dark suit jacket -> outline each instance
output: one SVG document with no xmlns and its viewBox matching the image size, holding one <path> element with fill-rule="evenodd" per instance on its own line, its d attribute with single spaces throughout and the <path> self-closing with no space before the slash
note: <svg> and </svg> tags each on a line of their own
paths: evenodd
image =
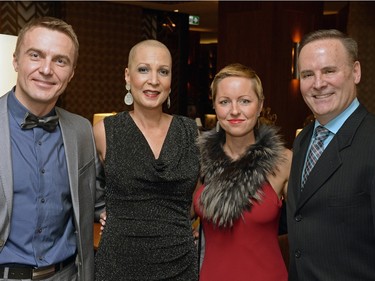
<svg viewBox="0 0 375 281">
<path fill-rule="evenodd" d="M 337 281 L 354 280 L 367 281 L 375 281 L 375 117 L 368 112 L 361 104 L 339 130 L 325 150 L 308 177 L 302 194 L 300 190 L 301 176 L 305 157 L 313 130 L 313 124 L 308 125 L 296 138 L 293 148 L 293 160 L 288 189 L 287 206 L 287 213 L 290 256 L 289 281 L 327 281 L 332 280 Z"/>
<path fill-rule="evenodd" d="M 82 117 L 68 112 L 60 108 L 56 107 L 56 112 L 59 117 L 59 122 L 62 134 L 66 156 L 74 215 L 74 219 L 76 230 L 78 253 L 77 260 L 78 272 L 80 281 L 94 281 L 93 229 L 96 176 L 96 151 L 93 138 L 91 123 Z M 8 94 L 0 98 L 0 252 L 8 239 L 13 206 L 13 187 L 11 149 L 7 103 Z"/>
</svg>

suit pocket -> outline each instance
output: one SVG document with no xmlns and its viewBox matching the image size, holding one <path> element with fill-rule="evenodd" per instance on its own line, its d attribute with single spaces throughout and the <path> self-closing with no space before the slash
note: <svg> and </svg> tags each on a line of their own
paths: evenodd
<svg viewBox="0 0 375 281">
<path fill-rule="evenodd" d="M 95 183 L 96 179 L 95 172 L 95 159 L 94 157 L 78 170 L 78 185 L 80 193 L 80 196 L 88 197 L 86 196 L 90 193 L 92 200 L 90 204 L 94 202 L 95 198 Z"/>
<path fill-rule="evenodd" d="M 329 201 L 329 207 L 354 207 L 359 206 L 365 203 L 366 201 L 367 196 L 365 192 L 361 192 L 361 193 L 351 195 L 351 196 L 342 197 L 340 196 L 331 197 Z"/>
<path fill-rule="evenodd" d="M 83 165 L 83 166 L 79 168 L 78 173 L 79 176 L 83 175 L 90 167 L 94 165 L 95 168 L 95 159 L 94 157 L 89 160 L 91 161 L 85 162 L 87 163 Z"/>
</svg>

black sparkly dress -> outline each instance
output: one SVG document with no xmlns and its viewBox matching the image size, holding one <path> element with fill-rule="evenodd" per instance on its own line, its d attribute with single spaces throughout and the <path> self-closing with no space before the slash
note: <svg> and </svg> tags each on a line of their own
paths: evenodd
<svg viewBox="0 0 375 281">
<path fill-rule="evenodd" d="M 197 253 L 193 238 L 190 217 L 190 211 L 192 200 L 192 195 L 198 178 L 199 168 L 199 151 L 195 144 L 198 130 L 193 120 L 180 116 L 174 116 L 158 159 L 156 159 L 147 141 L 127 111 L 104 119 L 107 145 L 105 165 L 106 185 L 106 201 L 107 221 L 95 259 L 95 273 L 96 281 L 150 280 L 197 281 L 198 277 Z"/>
</svg>

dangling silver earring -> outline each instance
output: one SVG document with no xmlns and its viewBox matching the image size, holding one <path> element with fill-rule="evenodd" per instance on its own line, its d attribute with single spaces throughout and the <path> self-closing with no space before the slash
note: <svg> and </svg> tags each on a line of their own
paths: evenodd
<svg viewBox="0 0 375 281">
<path fill-rule="evenodd" d="M 133 104 L 133 97 L 130 91 L 130 85 L 128 84 L 126 84 L 126 88 L 127 92 L 124 98 L 124 103 L 129 106 Z"/>
<path fill-rule="evenodd" d="M 220 125 L 219 121 L 217 121 L 216 126 L 216 132 L 218 133 L 220 130 Z"/>
<path fill-rule="evenodd" d="M 170 97 L 171 96 L 168 96 L 167 101 L 167 108 L 170 109 L 171 104 Z"/>
</svg>

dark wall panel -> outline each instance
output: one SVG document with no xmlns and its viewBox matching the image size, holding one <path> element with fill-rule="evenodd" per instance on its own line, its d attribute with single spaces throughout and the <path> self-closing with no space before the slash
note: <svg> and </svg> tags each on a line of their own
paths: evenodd
<svg viewBox="0 0 375 281">
<path fill-rule="evenodd" d="M 348 24 L 347 28 L 349 35 L 357 40 L 359 49 L 359 58 L 361 65 L 361 81 L 358 87 L 358 93 L 360 101 L 362 101 L 369 111 L 375 114 L 375 96 L 374 92 L 375 86 L 375 54 L 374 50 L 375 42 L 375 2 L 366 2 L 362 1 L 358 2 L 352 1 L 350 4 Z"/>
<path fill-rule="evenodd" d="M 302 35 L 318 27 L 323 9 L 323 2 L 307 2 L 301 3 L 297 2 L 257 1 L 252 2 L 248 1 L 241 2 L 237 1 L 230 2 L 224 1 L 219 3 L 219 20 L 218 57 L 218 70 L 229 63 L 240 62 L 253 68 L 261 78 L 266 99 L 264 106 L 271 108 L 271 112 L 277 115 L 276 125 L 280 126 L 288 146 L 291 147 L 295 136 L 296 129 L 302 127 L 305 118 L 311 113 L 303 101 L 299 91 L 298 81 L 291 78 L 292 51 L 293 41 L 300 41 Z"/>
<path fill-rule="evenodd" d="M 80 55 L 77 68 L 73 79 L 62 98 L 62 106 L 68 110 L 84 116 L 92 121 L 92 115 L 97 112 L 119 112 L 126 108 L 123 99 L 126 92 L 125 88 L 124 71 L 127 64 L 129 50 L 136 43 L 142 39 L 142 9 L 138 7 L 113 3 L 89 1 L 85 2 L 65 1 L 63 9 L 63 13 L 66 21 L 73 26 L 78 36 L 80 43 Z"/>
</svg>

